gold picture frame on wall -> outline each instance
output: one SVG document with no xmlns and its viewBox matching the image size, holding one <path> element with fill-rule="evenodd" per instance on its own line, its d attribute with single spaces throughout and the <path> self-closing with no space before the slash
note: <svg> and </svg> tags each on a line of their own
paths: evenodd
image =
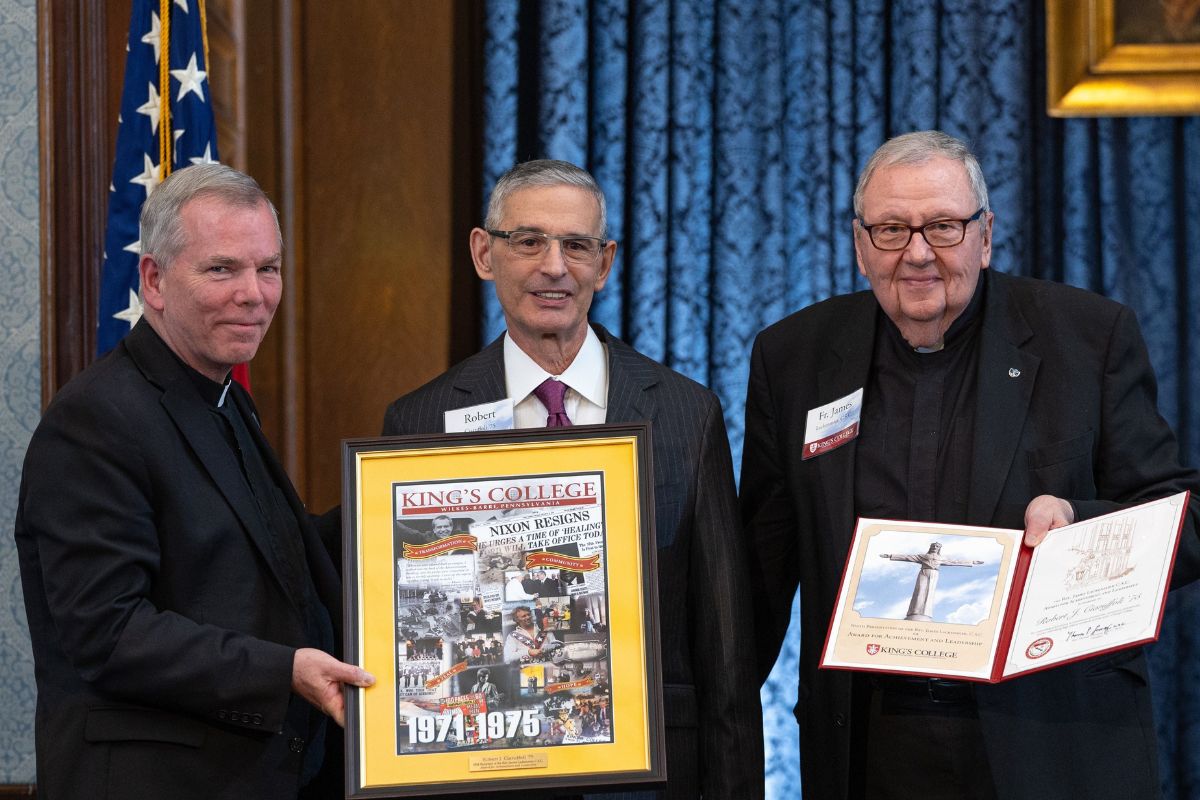
<svg viewBox="0 0 1200 800">
<path fill-rule="evenodd" d="M 1186 115 L 1200 113 L 1200 0 L 1046 0 L 1048 114 L 1055 117 L 1159 115 Z"/>
</svg>

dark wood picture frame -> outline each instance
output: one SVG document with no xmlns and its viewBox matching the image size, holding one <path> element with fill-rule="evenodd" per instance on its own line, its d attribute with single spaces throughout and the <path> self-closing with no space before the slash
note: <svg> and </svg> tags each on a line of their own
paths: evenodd
<svg viewBox="0 0 1200 800">
<path fill-rule="evenodd" d="M 661 784 L 666 778 L 650 431 L 648 423 L 634 424 L 344 440 L 343 445 L 343 556 L 345 659 L 376 674 L 375 687 L 349 690 L 346 708 L 346 798 L 410 797 L 490 791 Z M 595 665 L 583 691 L 584 703 L 603 697 L 608 735 L 572 742 L 544 737 L 554 721 L 545 710 L 525 710 L 535 731 L 513 746 L 457 743 L 455 735 L 425 752 L 401 752 L 401 732 L 418 726 L 398 687 L 402 645 L 398 540 L 399 496 L 430 483 L 439 491 L 501 485 L 509 488 L 541 481 L 547 485 L 579 475 L 600 476 L 591 513 L 604 522 L 601 555 L 605 618 L 603 670 Z M 498 494 L 445 508 L 421 507 L 421 513 L 456 515 L 456 532 L 422 548 L 448 555 L 471 553 L 485 544 L 461 528 L 464 511 L 476 513 L 475 525 L 496 524 L 479 520 L 510 506 L 490 504 Z M 461 688 L 469 660 L 454 655 L 454 634 L 433 624 L 435 609 L 427 617 L 436 638 L 435 660 L 441 673 L 422 678 L 421 687 L 455 679 Z M 438 708 L 426 697 L 424 709 L 447 725 L 475 689 L 452 691 L 448 683 Z M 512 505 L 535 514 L 534 508 L 583 509 L 572 501 L 536 503 L 524 499 Z M 540 692 L 549 699 L 556 691 L 545 678 Z M 453 594 L 431 597 L 452 607 Z M 473 575 L 483 568 L 482 561 L 472 561 Z M 521 705 L 538 708 L 529 698 Z"/>
</svg>

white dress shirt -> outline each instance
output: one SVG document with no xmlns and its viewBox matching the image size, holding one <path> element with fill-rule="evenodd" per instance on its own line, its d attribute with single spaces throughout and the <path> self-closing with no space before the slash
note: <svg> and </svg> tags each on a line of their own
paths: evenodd
<svg viewBox="0 0 1200 800">
<path fill-rule="evenodd" d="M 516 428 L 545 427 L 548 411 L 532 392 L 547 378 L 556 378 L 564 382 L 568 388 L 564 400 L 566 414 L 574 425 L 601 424 L 606 421 L 608 365 L 606 348 L 589 325 L 584 343 L 569 367 L 560 375 L 554 376 L 544 370 L 506 334 L 503 345 L 506 391 L 514 403 L 514 424 Z"/>
</svg>

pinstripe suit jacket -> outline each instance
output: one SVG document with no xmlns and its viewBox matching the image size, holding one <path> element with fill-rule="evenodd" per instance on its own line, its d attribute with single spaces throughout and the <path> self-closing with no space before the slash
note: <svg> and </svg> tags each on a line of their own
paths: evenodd
<svg viewBox="0 0 1200 800">
<path fill-rule="evenodd" d="M 660 797 L 752 800 L 763 796 L 762 727 L 743 546 L 737 514 L 730 453 L 720 403 L 711 391 L 642 355 L 598 326 L 594 326 L 609 355 L 608 423 L 651 421 L 655 488 L 655 532 L 657 545 L 668 782 Z M 444 411 L 505 398 L 503 337 L 424 386 L 394 402 L 387 410 L 382 433 L 390 435 L 442 432 Z"/>
</svg>

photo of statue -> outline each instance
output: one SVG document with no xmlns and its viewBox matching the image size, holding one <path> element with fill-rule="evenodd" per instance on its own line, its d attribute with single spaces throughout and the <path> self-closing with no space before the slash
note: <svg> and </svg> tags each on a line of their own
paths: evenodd
<svg viewBox="0 0 1200 800">
<path fill-rule="evenodd" d="M 860 616 L 916 622 L 933 622 L 975 625 L 989 618 L 992 613 L 1004 548 L 1000 542 L 990 537 L 892 531 L 885 530 L 874 536 L 868 545 L 852 607 Z"/>
</svg>

